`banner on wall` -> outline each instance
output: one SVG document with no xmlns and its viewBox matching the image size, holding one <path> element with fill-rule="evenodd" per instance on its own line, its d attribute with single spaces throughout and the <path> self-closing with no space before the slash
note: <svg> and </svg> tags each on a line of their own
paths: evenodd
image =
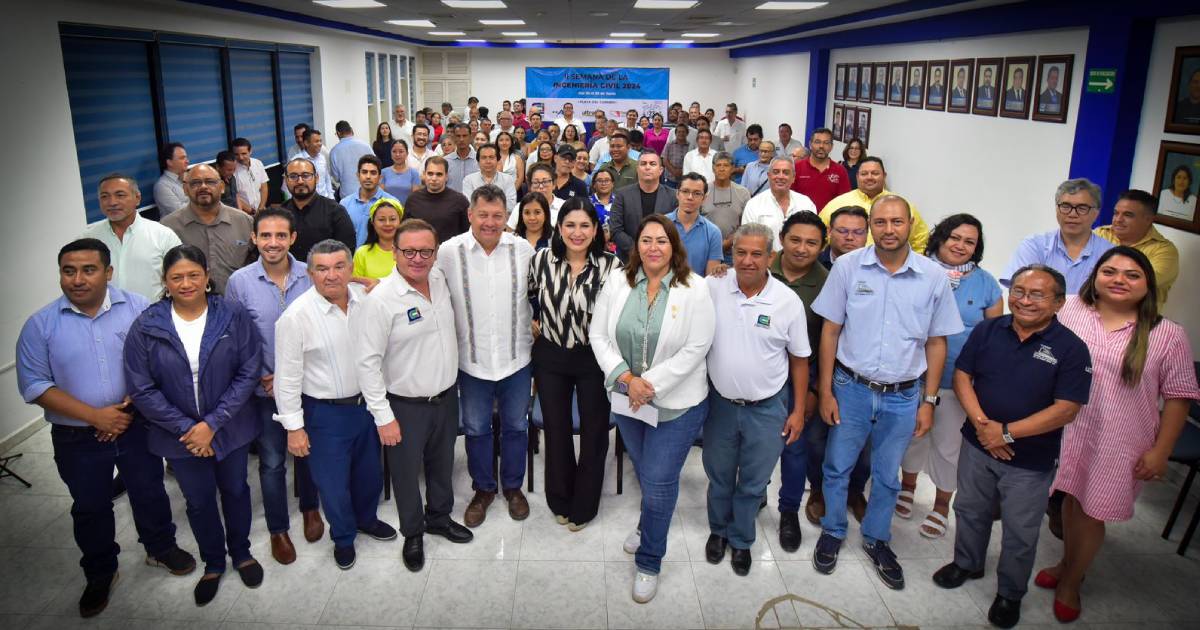
<svg viewBox="0 0 1200 630">
<path fill-rule="evenodd" d="M 563 103 L 572 103 L 575 115 L 590 125 L 594 121 L 593 112 L 602 109 L 608 117 L 624 122 L 626 110 L 635 109 L 642 116 L 650 116 L 654 113 L 665 113 L 669 105 L 669 68 L 534 67 L 526 67 L 526 91 L 527 107 L 539 106 L 546 124 L 561 116 Z"/>
</svg>

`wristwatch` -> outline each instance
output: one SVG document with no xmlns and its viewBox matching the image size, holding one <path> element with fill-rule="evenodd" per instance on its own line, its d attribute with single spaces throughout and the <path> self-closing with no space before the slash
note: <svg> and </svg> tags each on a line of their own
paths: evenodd
<svg viewBox="0 0 1200 630">
<path fill-rule="evenodd" d="M 1015 442 L 1015 438 L 1011 435 L 1009 431 L 1008 425 L 1006 422 L 1003 426 L 1002 435 L 1003 441 L 1007 444 L 1011 444 Z"/>
<path fill-rule="evenodd" d="M 628 383 L 618 380 L 616 383 L 616 391 L 621 394 L 626 395 L 628 394 L 629 388 Z"/>
<path fill-rule="evenodd" d="M 936 395 L 925 395 L 923 398 L 923 402 L 928 403 L 936 407 L 940 404 L 940 396 Z"/>
</svg>

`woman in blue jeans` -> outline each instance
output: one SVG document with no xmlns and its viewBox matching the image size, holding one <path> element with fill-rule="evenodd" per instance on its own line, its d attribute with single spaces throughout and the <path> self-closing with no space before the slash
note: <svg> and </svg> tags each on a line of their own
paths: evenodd
<svg viewBox="0 0 1200 630">
<path fill-rule="evenodd" d="M 170 461 L 186 501 L 188 519 L 206 568 L 193 593 L 197 606 L 204 606 L 216 596 L 229 553 L 244 584 L 252 589 L 262 584 L 263 569 L 250 553 L 251 500 L 247 477 L 247 450 L 262 428 L 250 400 L 260 379 L 262 344 L 251 317 L 239 304 L 211 294 L 205 254 L 195 246 L 181 245 L 166 252 L 163 262 L 165 297 L 147 308 L 131 326 L 123 349 L 126 379 L 140 422 L 147 422 L 149 451 Z"/>
<path fill-rule="evenodd" d="M 624 550 L 635 555 L 637 569 L 632 594 L 635 601 L 643 604 L 654 598 L 671 519 L 678 499 L 680 473 L 690 447 L 700 433 L 707 415 L 707 374 L 705 359 L 715 331 L 714 310 L 706 283 L 688 267 L 686 253 L 673 223 L 662 215 L 653 214 L 642 219 L 626 269 L 613 271 L 597 299 L 589 332 L 593 350 L 612 394 L 614 415 L 642 488 L 642 501 L 639 528 L 625 540 Z"/>
</svg>

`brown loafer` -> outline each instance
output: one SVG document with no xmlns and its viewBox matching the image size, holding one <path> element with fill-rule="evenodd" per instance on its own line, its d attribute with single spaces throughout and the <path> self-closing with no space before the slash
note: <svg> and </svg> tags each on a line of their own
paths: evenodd
<svg viewBox="0 0 1200 630">
<path fill-rule="evenodd" d="M 314 543 L 320 540 L 323 536 L 325 528 L 325 524 L 321 517 L 319 510 L 311 510 L 302 513 L 305 539 L 310 543 Z"/>
<path fill-rule="evenodd" d="M 820 492 L 810 493 L 808 502 L 806 503 L 805 512 L 806 518 L 811 524 L 819 526 L 825 513 L 825 506 L 823 496 Z"/>
<path fill-rule="evenodd" d="M 865 497 L 862 493 L 855 493 L 850 495 L 847 502 L 847 506 L 859 523 L 862 523 L 867 507 L 867 501 Z"/>
<path fill-rule="evenodd" d="M 468 527 L 474 528 L 482 524 L 485 519 L 487 510 L 495 498 L 496 492 L 477 491 L 469 503 L 464 513 L 464 524 Z"/>
<path fill-rule="evenodd" d="M 274 559 L 279 563 L 285 565 L 293 563 L 296 559 L 296 551 L 288 533 L 284 532 L 277 534 L 271 534 L 270 538 L 271 552 Z"/>
<path fill-rule="evenodd" d="M 530 509 L 526 498 L 520 489 L 514 489 L 510 490 L 505 490 L 503 493 L 508 505 L 508 510 L 511 518 L 518 521 L 526 519 L 529 515 Z"/>
</svg>

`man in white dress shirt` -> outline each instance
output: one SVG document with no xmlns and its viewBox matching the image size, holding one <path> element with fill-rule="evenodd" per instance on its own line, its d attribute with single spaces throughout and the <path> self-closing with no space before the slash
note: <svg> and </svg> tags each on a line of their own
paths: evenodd
<svg viewBox="0 0 1200 630">
<path fill-rule="evenodd" d="M 706 181 L 713 182 L 715 178 L 712 165 L 713 159 L 717 152 L 711 149 L 713 134 L 706 129 L 700 129 L 696 136 L 697 148 L 690 151 L 684 157 L 682 172 L 686 174 L 690 172 L 695 172 L 704 176 Z"/>
<path fill-rule="evenodd" d="M 746 204 L 742 218 L 742 224 L 759 223 L 766 225 L 776 234 L 780 232 L 787 217 L 796 212 L 805 211 L 817 213 L 817 209 L 811 200 L 806 196 L 790 189 L 794 176 L 795 166 L 791 158 L 774 158 L 770 164 L 768 172 L 769 189 L 757 194 Z M 778 241 L 774 244 L 776 251 L 782 250 L 782 244 Z"/>
<path fill-rule="evenodd" d="M 459 350 L 459 384 L 469 472 L 475 493 L 463 516 L 467 527 L 479 527 L 498 490 L 502 490 L 513 520 L 526 519 L 530 507 L 520 488 L 524 480 L 527 443 L 526 415 L 530 400 L 532 334 L 530 305 L 527 298 L 527 275 L 534 250 L 526 240 L 505 231 L 505 193 L 494 185 L 482 185 L 472 193 L 469 212 L 470 230 L 442 243 L 439 249 L 436 266 L 445 274 L 454 308 Z M 497 403 L 501 423 L 500 446 L 500 480 L 495 479 L 492 413 Z"/>
<path fill-rule="evenodd" d="M 513 211 L 517 204 L 515 181 L 511 175 L 498 170 L 498 146 L 489 143 L 480 146 L 476 151 L 476 160 L 479 166 L 479 171 L 468 174 L 463 178 L 462 194 L 469 198 L 475 189 L 486 184 L 494 185 L 504 190 L 506 201 L 506 210 Z"/>
<path fill-rule="evenodd" d="M 244 195 L 248 204 L 256 211 L 266 207 L 269 195 L 269 179 L 262 161 L 252 156 L 252 145 L 248 139 L 239 137 L 230 144 L 236 159 L 235 176 L 238 191 Z"/>
<path fill-rule="evenodd" d="M 162 295 L 162 259 L 166 252 L 182 242 L 174 231 L 158 222 L 140 217 L 137 211 L 142 198 L 136 180 L 124 174 L 114 173 L 101 179 L 98 192 L 100 207 L 107 219 L 90 225 L 84 230 L 83 237 L 98 239 L 110 249 L 113 272 L 111 283 L 119 288 L 138 294 L 152 302 Z"/>
<path fill-rule="evenodd" d="M 561 129 L 564 130 L 568 124 L 576 127 L 579 133 L 579 138 L 585 138 L 587 134 L 586 128 L 582 120 L 574 117 L 574 109 L 572 103 L 568 102 L 563 104 L 562 109 L 562 115 L 553 122 Z"/>
<path fill-rule="evenodd" d="M 453 496 L 452 472 L 458 423 L 458 351 L 453 307 L 443 271 L 436 269 L 437 237 L 432 225 L 418 218 L 404 221 L 395 235 L 395 270 L 378 284 L 351 319 L 357 349 L 359 377 L 367 404 L 383 437 L 404 540 L 403 559 L 408 570 L 420 571 L 424 564 L 423 533 L 442 536 L 455 544 L 472 541 L 472 532 L 451 519 Z M 423 502 L 418 478 L 425 473 L 426 495 Z"/>
<path fill-rule="evenodd" d="M 349 282 L 353 272 L 352 254 L 345 244 L 332 238 L 318 242 L 309 250 L 307 268 L 314 286 L 295 299 L 276 323 L 274 392 L 277 408 L 275 419 L 288 430 L 288 449 L 295 457 L 308 457 L 310 473 L 317 487 L 334 545 L 334 558 L 339 569 L 350 569 L 356 561 L 354 542 L 358 531 L 378 540 L 394 540 L 397 531 L 376 517 L 382 485 L 382 468 L 379 457 L 382 428 L 377 431 L 359 388 L 357 361 L 348 318 L 361 308 L 365 289 Z"/>
<path fill-rule="evenodd" d="M 729 103 L 726 107 L 726 117 L 717 122 L 715 134 L 721 141 L 723 150 L 732 154 L 739 148 L 746 143 L 747 124 L 738 118 L 738 108 L 736 103 Z"/>
<path fill-rule="evenodd" d="M 394 119 L 390 125 L 393 138 L 405 140 L 406 144 L 411 147 L 412 143 L 412 136 L 415 125 L 412 121 L 408 119 L 406 106 L 402 105 L 397 105 L 394 109 Z"/>
</svg>

